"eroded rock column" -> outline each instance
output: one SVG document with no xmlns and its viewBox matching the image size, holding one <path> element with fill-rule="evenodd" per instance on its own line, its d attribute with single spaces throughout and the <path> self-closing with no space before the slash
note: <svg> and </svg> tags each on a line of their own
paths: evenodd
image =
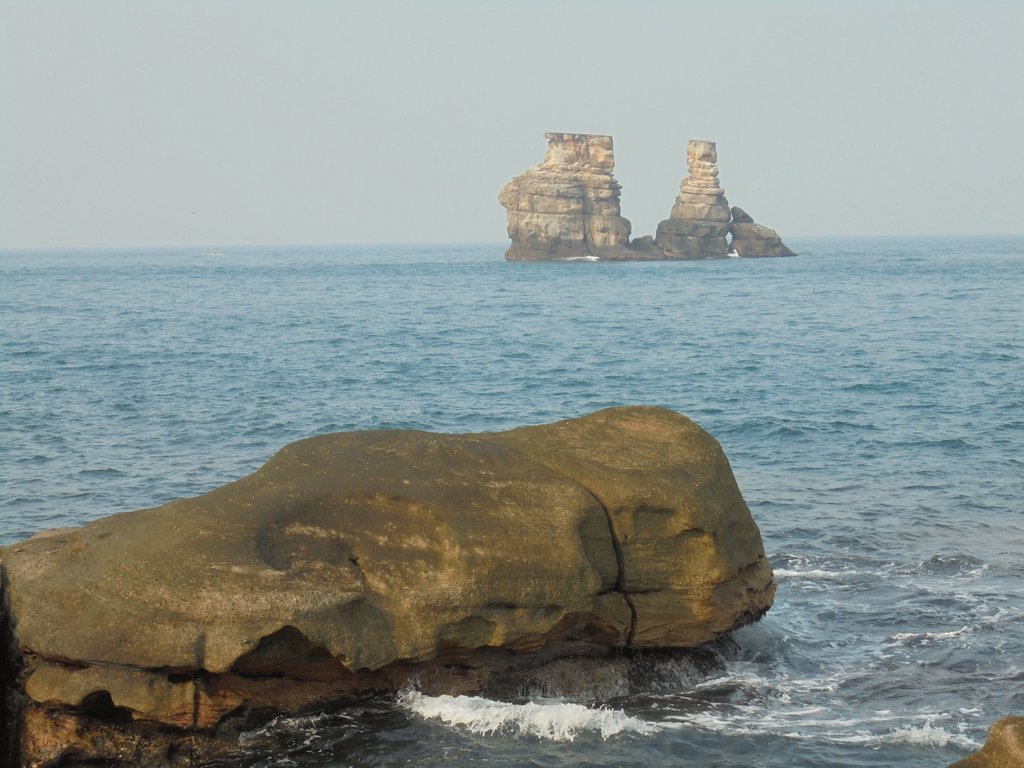
<svg viewBox="0 0 1024 768">
<path fill-rule="evenodd" d="M 687 148 L 688 176 L 684 179 L 669 218 L 659 224 L 655 240 L 667 258 L 688 259 L 716 258 L 726 256 L 728 251 L 727 236 L 729 230 L 730 212 L 724 189 L 719 184 L 716 143 L 708 140 L 689 140 Z"/>
<path fill-rule="evenodd" d="M 625 254 L 631 229 L 630 222 L 620 215 L 620 185 L 613 176 L 614 160 L 612 137 L 601 135 L 558 133 L 545 133 L 549 146 L 544 162 L 516 177 L 501 190 L 498 200 L 507 210 L 508 234 L 512 242 L 506 254 L 507 260 L 542 260 L 580 258 L 620 258 Z"/>
</svg>

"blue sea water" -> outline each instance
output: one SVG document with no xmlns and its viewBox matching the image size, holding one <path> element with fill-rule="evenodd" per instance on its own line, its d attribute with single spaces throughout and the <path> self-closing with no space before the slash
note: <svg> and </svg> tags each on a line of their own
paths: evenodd
<svg viewBox="0 0 1024 768">
<path fill-rule="evenodd" d="M 505 263 L 500 246 L 226 248 L 219 258 L 189 248 L 0 252 L 0 543 L 209 490 L 252 471 L 288 441 L 328 431 L 396 427 L 465 432 L 543 423 L 619 404 L 658 404 L 686 413 L 715 435 L 725 448 L 776 569 L 779 597 L 766 619 L 735 634 L 737 646 L 711 674 L 665 659 L 647 676 L 622 667 L 590 676 L 584 668 L 511 700 L 429 697 L 412 690 L 353 709 L 279 720 L 243 737 L 252 766 L 713 766 L 804 767 L 943 766 L 979 747 L 991 722 L 1024 706 L 1024 238 L 796 240 L 799 258 L 668 263 Z"/>
</svg>

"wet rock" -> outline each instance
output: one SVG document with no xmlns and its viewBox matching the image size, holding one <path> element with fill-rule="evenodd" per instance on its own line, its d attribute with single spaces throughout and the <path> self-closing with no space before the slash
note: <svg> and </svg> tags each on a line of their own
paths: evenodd
<svg viewBox="0 0 1024 768">
<path fill-rule="evenodd" d="M 990 728 L 987 739 L 981 750 L 953 764 L 948 768 L 1021 768 L 1024 764 L 1024 716 L 1008 716 L 999 720 Z"/>
<path fill-rule="evenodd" d="M 239 730 L 279 714 L 333 706 L 365 691 L 395 691 L 415 679 L 426 693 L 467 693 L 540 664 L 569 656 L 602 656 L 629 648 L 697 647 L 761 616 L 771 604 L 775 586 L 758 532 L 718 443 L 687 418 L 660 408 L 615 408 L 556 424 L 481 435 L 446 435 L 398 430 L 324 435 L 287 446 L 254 474 L 197 498 L 106 518 L 80 528 L 50 532 L 0 550 L 3 649 L 0 674 L 5 694 L 0 752 L 11 766 L 75 765 L 168 766 L 233 754 Z"/>
<path fill-rule="evenodd" d="M 508 234 L 512 242 L 506 254 L 507 260 L 552 260 L 574 258 L 619 258 L 625 253 L 631 229 L 630 222 L 620 215 L 620 185 L 613 176 L 614 160 L 612 138 L 608 136 L 564 133 L 545 133 L 549 146 L 544 162 L 526 171 L 504 186 L 499 195 L 499 201 L 507 210 Z"/>
</svg>

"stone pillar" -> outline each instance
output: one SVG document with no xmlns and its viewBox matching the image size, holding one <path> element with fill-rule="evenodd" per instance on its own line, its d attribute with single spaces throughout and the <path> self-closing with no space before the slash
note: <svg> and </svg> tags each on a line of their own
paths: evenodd
<svg viewBox="0 0 1024 768">
<path fill-rule="evenodd" d="M 681 182 L 680 189 L 669 218 L 659 224 L 655 240 L 667 258 L 684 259 L 717 258 L 727 256 L 728 248 L 726 236 L 729 230 L 730 212 L 724 189 L 719 185 L 716 143 L 708 140 L 689 140 L 687 148 L 688 176 Z"/>
</svg>

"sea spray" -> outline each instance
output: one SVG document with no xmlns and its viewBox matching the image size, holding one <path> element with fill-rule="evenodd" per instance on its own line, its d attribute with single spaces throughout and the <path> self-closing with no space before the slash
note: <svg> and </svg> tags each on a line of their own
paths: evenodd
<svg viewBox="0 0 1024 768">
<path fill-rule="evenodd" d="M 580 734 L 588 732 L 596 733 L 606 739 L 622 734 L 652 735 L 660 729 L 658 725 L 631 716 L 620 710 L 602 707 L 594 708 L 575 703 L 551 701 L 512 703 L 471 696 L 427 696 L 410 687 L 399 694 L 398 703 L 409 711 L 427 720 L 436 720 L 453 727 L 460 727 L 479 735 L 502 734 L 528 736 L 551 741 L 574 741 Z"/>
</svg>

